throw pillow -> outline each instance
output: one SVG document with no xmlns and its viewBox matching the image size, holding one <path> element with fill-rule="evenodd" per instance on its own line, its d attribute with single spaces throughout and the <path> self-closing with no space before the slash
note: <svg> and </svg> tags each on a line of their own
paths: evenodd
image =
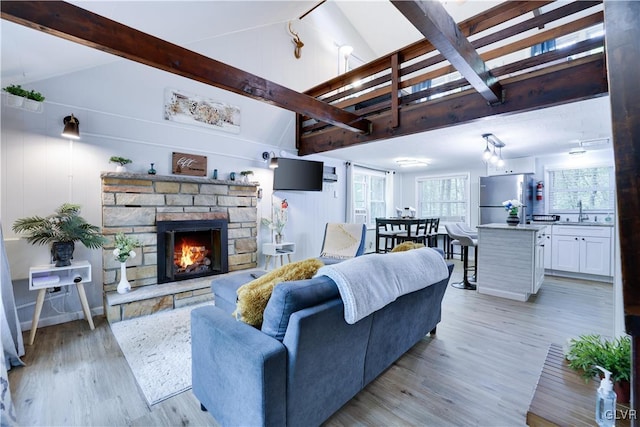
<svg viewBox="0 0 640 427">
<path fill-rule="evenodd" d="M 394 247 L 391 251 L 392 252 L 399 252 L 411 250 L 425 247 L 425 245 L 420 243 L 410 242 L 412 241 L 406 241 Z"/>
<path fill-rule="evenodd" d="M 313 277 L 319 268 L 323 266 L 323 262 L 315 258 L 311 258 L 302 261 L 291 263 L 276 269 L 238 288 L 237 292 L 238 298 L 235 312 L 233 313 L 236 318 L 252 326 L 259 327 L 262 323 L 264 310 L 271 296 L 274 286 L 278 283 L 288 281 L 309 279 Z"/>
</svg>

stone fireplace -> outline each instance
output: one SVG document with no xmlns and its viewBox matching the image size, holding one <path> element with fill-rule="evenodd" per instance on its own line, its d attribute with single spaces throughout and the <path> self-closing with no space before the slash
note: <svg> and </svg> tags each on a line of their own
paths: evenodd
<svg viewBox="0 0 640 427">
<path fill-rule="evenodd" d="M 211 275 L 257 267 L 257 184 L 177 175 L 166 176 L 125 173 L 103 172 L 102 177 L 102 229 L 109 242 L 103 247 L 103 282 L 105 314 L 110 323 L 213 299 L 210 287 Z M 112 255 L 114 235 L 120 232 L 132 236 L 142 243 L 137 256 L 127 261 L 127 276 L 133 290 L 126 294 L 118 294 L 115 290 L 120 277 L 119 263 Z M 180 246 L 180 258 L 182 258 L 182 241 L 193 239 L 184 256 L 192 257 L 191 261 L 177 260 L 176 246 Z M 173 230 L 165 229 L 166 224 L 172 224 Z"/>
</svg>

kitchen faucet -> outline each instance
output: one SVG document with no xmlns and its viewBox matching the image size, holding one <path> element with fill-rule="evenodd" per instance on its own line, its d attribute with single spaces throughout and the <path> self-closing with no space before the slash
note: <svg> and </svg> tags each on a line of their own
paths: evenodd
<svg viewBox="0 0 640 427">
<path fill-rule="evenodd" d="M 583 209 L 582 202 L 580 199 L 577 204 L 577 206 L 579 209 L 579 213 L 578 222 L 582 222 L 589 219 L 588 215 L 583 215 Z"/>
</svg>

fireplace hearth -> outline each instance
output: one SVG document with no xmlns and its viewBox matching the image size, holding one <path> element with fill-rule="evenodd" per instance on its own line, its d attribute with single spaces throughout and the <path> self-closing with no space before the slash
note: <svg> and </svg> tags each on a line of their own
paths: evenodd
<svg viewBox="0 0 640 427">
<path fill-rule="evenodd" d="M 157 221 L 158 283 L 166 283 L 219 274 L 228 273 L 227 234 L 227 220 L 188 220 L 184 221 Z"/>
</svg>

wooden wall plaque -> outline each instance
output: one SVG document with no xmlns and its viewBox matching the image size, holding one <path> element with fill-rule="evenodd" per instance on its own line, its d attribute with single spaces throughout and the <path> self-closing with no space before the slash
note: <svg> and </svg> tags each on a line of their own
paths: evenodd
<svg viewBox="0 0 640 427">
<path fill-rule="evenodd" d="M 206 176 L 207 172 L 207 157 L 198 155 L 184 153 L 172 152 L 172 173 L 179 175 Z"/>
</svg>

